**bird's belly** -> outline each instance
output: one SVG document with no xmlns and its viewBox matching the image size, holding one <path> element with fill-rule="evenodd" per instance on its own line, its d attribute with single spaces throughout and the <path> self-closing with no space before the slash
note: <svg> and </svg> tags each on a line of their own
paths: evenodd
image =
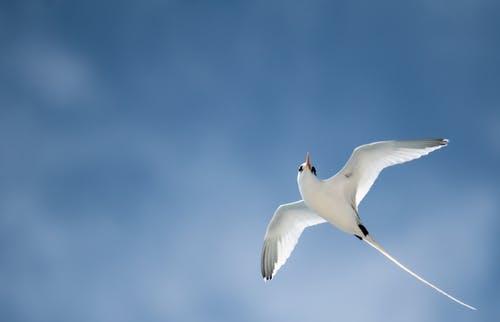
<svg viewBox="0 0 500 322">
<path fill-rule="evenodd" d="M 356 231 L 358 223 L 356 212 L 352 208 L 343 198 L 337 198 L 334 196 L 323 194 L 320 191 L 315 193 L 303 195 L 304 201 L 308 207 L 315 211 L 319 215 L 323 218 L 328 221 L 341 230 L 348 233 L 353 233 Z"/>
</svg>

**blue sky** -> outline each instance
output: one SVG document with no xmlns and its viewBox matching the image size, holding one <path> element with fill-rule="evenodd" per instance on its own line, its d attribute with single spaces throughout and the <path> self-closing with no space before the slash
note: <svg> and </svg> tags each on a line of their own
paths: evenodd
<svg viewBox="0 0 500 322">
<path fill-rule="evenodd" d="M 495 1 L 254 1 L 250 2 L 202 1 L 85 1 L 21 1 L 0 3 L 0 297 L 1 321 L 367 321 L 488 321 L 498 318 L 500 257 L 496 237 L 499 224 L 500 196 L 500 4 Z M 444 289 L 480 309 L 476 312 L 465 310 L 407 275 L 358 240 L 326 224 L 306 230 L 290 259 L 271 283 L 263 283 L 260 274 L 260 253 L 264 231 L 277 205 L 300 199 L 296 184 L 296 171 L 308 150 L 321 178 L 331 176 L 344 164 L 354 147 L 371 141 L 445 136 L 451 140 L 449 146 L 422 159 L 384 171 L 360 207 L 360 214 L 374 238 L 398 259 Z"/>
</svg>

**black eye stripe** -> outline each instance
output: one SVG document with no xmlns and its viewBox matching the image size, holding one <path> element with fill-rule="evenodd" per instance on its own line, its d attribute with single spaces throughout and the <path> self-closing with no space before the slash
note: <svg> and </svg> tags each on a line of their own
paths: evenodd
<svg viewBox="0 0 500 322">
<path fill-rule="evenodd" d="M 316 169 L 313 165 L 311 168 L 311 172 L 315 175 L 316 175 Z M 299 172 L 301 172 L 305 169 L 304 168 L 302 164 L 299 168 Z"/>
</svg>

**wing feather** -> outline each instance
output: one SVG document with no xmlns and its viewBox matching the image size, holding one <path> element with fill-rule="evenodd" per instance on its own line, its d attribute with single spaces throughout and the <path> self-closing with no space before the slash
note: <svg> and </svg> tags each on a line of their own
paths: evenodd
<svg viewBox="0 0 500 322">
<path fill-rule="evenodd" d="M 394 165 L 410 161 L 419 158 L 428 154 L 447 145 L 448 139 L 421 139 L 419 140 L 393 141 L 384 141 L 371 143 L 357 147 L 353 152 L 350 158 L 343 168 L 333 177 L 327 180 L 333 182 L 335 178 L 343 177 L 348 178 L 349 182 L 345 185 L 348 189 L 347 194 L 354 198 L 357 207 L 368 192 L 381 171 L 385 168 Z"/>
<path fill-rule="evenodd" d="M 278 270 L 286 261 L 295 247 L 304 229 L 310 226 L 320 224 L 325 222 L 325 220 L 308 208 L 302 200 L 279 206 L 275 212 L 267 228 L 262 249 L 261 264 L 262 277 L 267 280 L 272 279 Z"/>
</svg>

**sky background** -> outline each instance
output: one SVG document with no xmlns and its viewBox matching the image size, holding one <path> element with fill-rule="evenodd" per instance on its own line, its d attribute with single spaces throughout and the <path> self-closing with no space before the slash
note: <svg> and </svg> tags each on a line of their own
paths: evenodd
<svg viewBox="0 0 500 322">
<path fill-rule="evenodd" d="M 492 321 L 498 319 L 500 300 L 500 260 L 498 244 L 500 197 L 500 2 L 492 0 L 340 1 L 1 1 L 0 10 L 0 320 L 12 322 L 147 321 Z M 423 285 L 357 239 L 325 224 L 306 230 L 290 259 L 271 283 L 261 281 L 260 254 L 265 229 L 277 205 L 300 199 L 295 176 L 307 150 L 322 179 L 337 173 L 356 146 L 377 140 L 443 137 L 450 138 L 449 146 L 417 161 L 386 169 L 360 206 L 360 214 L 372 235 L 392 254 L 427 279 L 480 310 L 471 312 Z"/>
</svg>

